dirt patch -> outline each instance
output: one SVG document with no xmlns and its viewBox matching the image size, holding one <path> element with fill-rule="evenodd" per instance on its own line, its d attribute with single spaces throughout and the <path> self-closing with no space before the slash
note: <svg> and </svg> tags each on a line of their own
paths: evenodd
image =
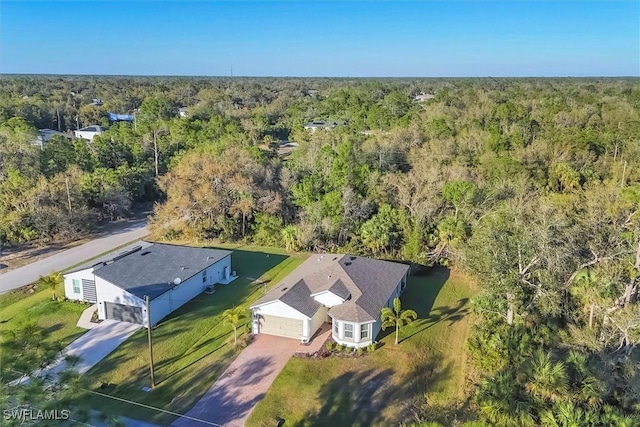
<svg viewBox="0 0 640 427">
<path fill-rule="evenodd" d="M 71 248 L 85 243 L 91 240 L 90 236 L 81 239 L 69 242 L 55 242 L 44 245 L 30 244 L 18 245 L 8 248 L 2 250 L 0 258 L 0 263 L 8 266 L 0 270 L 0 274 L 15 269 Z"/>
</svg>

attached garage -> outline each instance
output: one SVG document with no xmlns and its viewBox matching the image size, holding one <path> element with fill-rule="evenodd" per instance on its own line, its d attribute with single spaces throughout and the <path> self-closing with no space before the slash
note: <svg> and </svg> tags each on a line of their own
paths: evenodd
<svg viewBox="0 0 640 427">
<path fill-rule="evenodd" d="M 259 333 L 262 333 L 297 339 L 302 339 L 303 335 L 303 320 L 282 317 L 269 315 L 259 315 Z"/>
<path fill-rule="evenodd" d="M 104 302 L 105 306 L 106 316 L 107 319 L 111 319 L 121 321 L 138 324 L 144 324 L 144 320 L 142 311 L 141 307 L 126 305 L 110 302 Z"/>
</svg>

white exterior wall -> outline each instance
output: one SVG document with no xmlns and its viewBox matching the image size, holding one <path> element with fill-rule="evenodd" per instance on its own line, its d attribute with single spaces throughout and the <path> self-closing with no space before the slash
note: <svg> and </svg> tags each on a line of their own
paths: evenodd
<svg viewBox="0 0 640 427">
<path fill-rule="evenodd" d="M 143 319 L 145 319 L 145 327 L 146 325 L 146 310 L 144 301 L 121 288 L 95 275 L 96 288 L 98 305 L 98 318 L 105 321 L 106 315 L 105 302 L 109 302 L 132 306 L 142 307 L 143 311 Z"/>
<path fill-rule="evenodd" d="M 329 308 L 344 303 L 344 300 L 333 293 L 329 291 L 325 291 L 312 296 L 314 299 L 325 306 Z"/>
<path fill-rule="evenodd" d="M 89 267 L 91 268 L 67 274 L 64 275 L 64 283 L 65 295 L 67 299 L 74 300 L 84 300 L 82 292 L 82 279 L 89 280 L 94 280 L 93 267 Z M 80 280 L 80 293 L 78 294 L 74 293 L 73 288 L 73 279 Z"/>
<path fill-rule="evenodd" d="M 345 346 L 356 348 L 365 347 L 372 343 L 373 341 L 372 337 L 377 336 L 376 327 L 376 322 L 378 325 L 377 327 L 378 333 L 380 328 L 380 322 L 376 321 L 370 328 L 371 334 L 369 338 L 363 339 L 360 338 L 360 331 L 361 323 L 347 322 L 339 321 L 339 334 L 336 336 L 334 328 L 336 320 L 332 318 L 332 337 L 334 341 Z M 353 331 L 354 339 L 344 339 L 344 323 L 348 323 L 352 324 L 354 328 Z M 372 322 L 366 322 L 370 324 Z"/>
<path fill-rule="evenodd" d="M 92 141 L 95 136 L 100 134 L 104 132 L 100 131 L 82 131 L 76 130 L 75 132 L 74 130 L 74 135 L 78 138 L 86 139 L 87 140 Z"/>
</svg>

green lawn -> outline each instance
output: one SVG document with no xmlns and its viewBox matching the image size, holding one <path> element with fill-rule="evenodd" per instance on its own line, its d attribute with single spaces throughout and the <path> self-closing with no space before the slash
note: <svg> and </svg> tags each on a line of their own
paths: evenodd
<svg viewBox="0 0 640 427">
<path fill-rule="evenodd" d="M 47 343 L 56 345 L 62 348 L 86 331 L 75 326 L 81 314 L 89 305 L 73 302 L 53 301 L 51 289 L 43 289 L 29 295 L 25 294 L 24 290 L 20 289 L 0 295 L 0 332 L 19 329 L 24 324 L 35 321 L 42 331 L 42 340 Z M 4 353 L 4 346 L 0 346 L 0 361 L 12 355 Z M 56 291 L 57 296 L 65 295 L 62 284 Z"/>
<path fill-rule="evenodd" d="M 209 295 L 203 294 L 186 304 L 162 322 L 153 331 L 153 346 L 157 385 L 151 392 L 143 393 L 140 388 L 150 385 L 147 337 L 146 330 L 140 330 L 86 374 L 96 391 L 183 414 L 190 409 L 231 362 L 236 354 L 232 344 L 232 328 L 221 321 L 221 313 L 234 305 L 247 307 L 264 293 L 264 286 L 251 283 L 255 279 L 266 280 L 270 287 L 283 278 L 304 260 L 305 255 L 289 255 L 278 249 L 231 245 L 218 246 L 234 250 L 232 257 L 232 270 L 236 270 L 239 277 L 232 284 L 217 286 L 214 294 Z M 168 425 L 176 417 L 92 394 L 90 405 L 96 409 L 111 415 L 123 415 L 146 420 L 161 425 Z"/>
<path fill-rule="evenodd" d="M 466 276 L 439 267 L 423 277 L 411 276 L 402 297 L 403 307 L 416 310 L 420 319 L 401 330 L 401 344 L 395 347 L 393 331 L 387 330 L 378 337 L 383 346 L 371 354 L 354 358 L 332 357 L 320 360 L 314 359 L 291 358 L 263 399 L 256 407 L 247 422 L 247 426 L 272 426 L 276 417 L 284 418 L 287 426 L 322 426 L 389 425 L 412 419 L 409 404 L 422 405 L 426 401 L 433 405 L 451 406 L 464 398 L 466 360 L 464 344 L 470 324 L 468 313 L 469 299 L 474 293 L 474 285 Z"/>
<path fill-rule="evenodd" d="M 51 289 L 43 289 L 25 297 L 23 290 L 14 291 L 1 295 L 0 300 L 0 332 L 15 329 L 28 322 L 35 321 L 42 328 L 44 340 L 48 342 L 59 342 L 65 345 L 82 334 L 85 330 L 75 326 L 81 314 L 89 305 L 80 303 L 60 301 L 53 301 Z M 56 296 L 64 296 L 64 289 L 62 285 L 56 289 Z"/>
</svg>

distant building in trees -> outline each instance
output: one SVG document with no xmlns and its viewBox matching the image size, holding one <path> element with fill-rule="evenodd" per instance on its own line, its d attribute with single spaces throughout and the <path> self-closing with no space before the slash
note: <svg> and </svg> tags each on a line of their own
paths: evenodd
<svg viewBox="0 0 640 427">
<path fill-rule="evenodd" d="M 100 134 L 106 131 L 108 129 L 98 125 L 91 125 L 74 131 L 74 136 L 77 138 L 81 138 L 87 140 L 92 141 L 95 136 Z"/>
<path fill-rule="evenodd" d="M 335 121 L 316 120 L 306 124 L 303 129 L 309 130 L 312 132 L 314 132 L 319 129 L 328 130 L 333 129 L 338 126 L 339 123 Z"/>
<path fill-rule="evenodd" d="M 415 95 L 414 97 L 414 101 L 419 102 L 421 102 L 426 101 L 435 97 L 435 95 L 433 94 L 429 94 L 422 92 L 420 93 Z"/>
<path fill-rule="evenodd" d="M 50 129 L 40 129 L 38 130 L 39 134 L 34 141 L 34 145 L 37 145 L 42 149 L 44 146 L 53 136 L 58 135 L 64 136 L 64 134 L 58 131 Z"/>
</svg>

